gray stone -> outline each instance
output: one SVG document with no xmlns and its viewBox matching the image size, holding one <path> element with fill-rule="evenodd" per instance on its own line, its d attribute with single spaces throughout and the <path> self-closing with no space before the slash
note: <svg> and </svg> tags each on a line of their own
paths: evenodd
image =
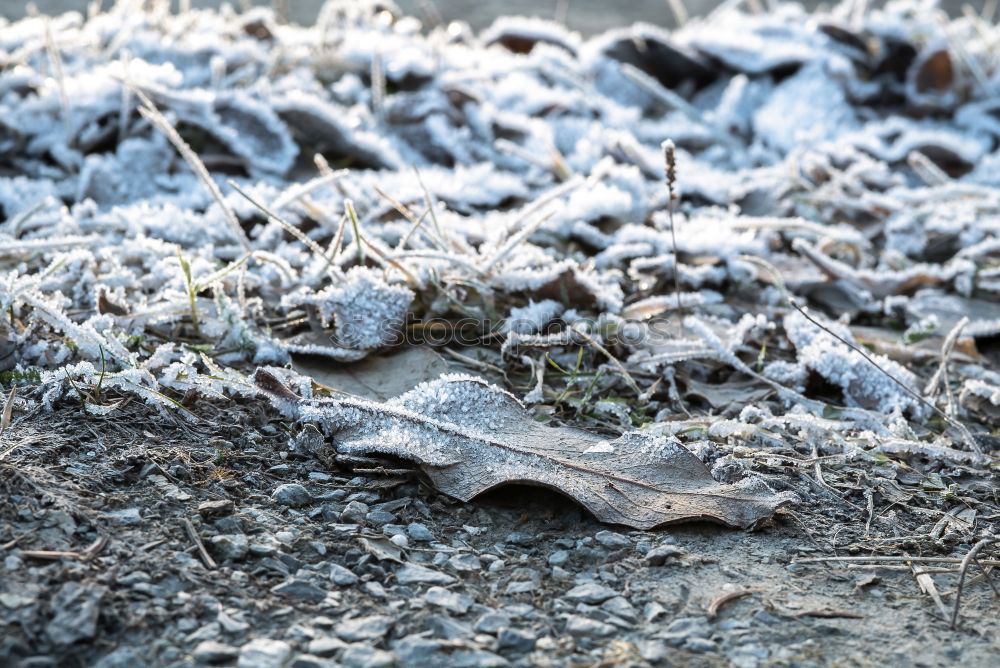
<svg viewBox="0 0 1000 668">
<path fill-rule="evenodd" d="M 527 581 L 517 581 L 508 583 L 508 584 L 504 591 L 505 594 L 510 595 L 529 593 L 536 591 L 540 586 L 538 582 L 529 580 Z"/>
<path fill-rule="evenodd" d="M 209 541 L 215 554 L 222 560 L 237 561 L 242 560 L 248 554 L 249 548 L 249 540 L 247 536 L 243 534 L 223 534 L 211 537 Z"/>
<path fill-rule="evenodd" d="M 532 632 L 528 630 L 508 628 L 501 628 L 498 634 L 498 648 L 501 650 L 508 650 L 515 653 L 527 653 L 534 649 L 536 641 L 536 635 Z"/>
<path fill-rule="evenodd" d="M 693 638 L 707 639 L 711 634 L 711 628 L 706 617 L 687 617 L 676 619 L 656 636 L 671 646 L 678 647 L 684 645 Z"/>
<path fill-rule="evenodd" d="M 523 532 L 511 532 L 506 538 L 507 543 L 525 547 L 529 547 L 535 544 L 537 539 L 534 535 Z"/>
<path fill-rule="evenodd" d="M 403 638 L 393 646 L 399 665 L 403 668 L 421 668 L 433 665 L 445 665 L 444 657 L 441 651 L 445 646 L 443 642 L 422 637 L 416 633 Z"/>
<path fill-rule="evenodd" d="M 237 658 L 240 650 L 233 646 L 215 641 L 207 640 L 199 643 L 196 647 L 192 654 L 193 658 L 200 663 L 212 665 L 216 664 L 227 663 Z"/>
<path fill-rule="evenodd" d="M 435 586 L 428 589 L 425 595 L 425 600 L 429 603 L 446 609 L 453 613 L 461 615 L 466 613 L 474 602 L 472 598 L 466 595 L 450 591 L 439 586 Z"/>
<path fill-rule="evenodd" d="M 341 655 L 339 660 L 341 664 L 347 668 L 390 668 L 396 664 L 395 657 L 393 653 L 380 650 L 361 644 L 356 644 L 347 647 Z"/>
<path fill-rule="evenodd" d="M 382 527 L 382 533 L 386 536 L 390 537 L 401 534 L 405 534 L 406 530 L 406 527 L 402 525 L 392 524 L 387 524 Z"/>
<path fill-rule="evenodd" d="M 475 624 L 474 629 L 479 633 L 497 634 L 503 628 L 509 626 L 511 620 L 509 616 L 494 612 L 488 612 L 479 617 Z"/>
<path fill-rule="evenodd" d="M 765 625 L 775 625 L 780 624 L 782 620 L 778 617 L 765 610 L 758 610 L 751 616 L 754 622 Z"/>
<path fill-rule="evenodd" d="M 566 628 L 566 632 L 573 636 L 590 637 L 608 637 L 617 633 L 616 627 L 590 618 L 576 615 L 571 615 L 567 617 Z"/>
<path fill-rule="evenodd" d="M 349 646 L 344 641 L 339 638 L 332 636 L 325 636 L 312 639 L 308 644 L 307 650 L 311 654 L 322 657 L 330 657 Z"/>
<path fill-rule="evenodd" d="M 396 520 L 396 516 L 391 512 L 376 510 L 368 512 L 365 518 L 367 523 L 374 526 L 381 526 L 390 524 Z"/>
<path fill-rule="evenodd" d="M 628 600 L 621 596 L 617 596 L 608 600 L 601 604 L 601 609 L 626 621 L 634 624 L 638 619 L 638 613 Z"/>
<path fill-rule="evenodd" d="M 219 500 L 211 500 L 205 501 L 199 504 L 197 510 L 204 517 L 220 517 L 231 513 L 235 510 L 235 505 L 233 501 L 229 499 L 223 499 Z"/>
<path fill-rule="evenodd" d="M 448 562 L 451 567 L 457 571 L 464 572 L 479 572 L 482 568 L 482 564 L 480 559 L 476 555 L 465 553 L 467 554 L 458 554 L 451 556 Z"/>
<path fill-rule="evenodd" d="M 611 598 L 618 596 L 617 592 L 610 588 L 596 583 L 584 583 L 573 588 L 566 593 L 563 597 L 571 601 L 592 604 L 599 604 Z"/>
<path fill-rule="evenodd" d="M 422 566 L 408 563 L 396 571 L 396 579 L 399 584 L 420 584 L 447 585 L 457 581 L 453 576 Z"/>
<path fill-rule="evenodd" d="M 288 507 L 299 507 L 307 505 L 311 502 L 312 497 L 308 490 L 302 485 L 295 483 L 287 483 L 279 486 L 273 491 L 271 497 L 275 502 Z"/>
<path fill-rule="evenodd" d="M 113 511 L 110 511 L 105 514 L 112 524 L 118 526 L 134 526 L 142 523 L 142 517 L 138 508 L 127 508 Z"/>
<path fill-rule="evenodd" d="M 686 554 L 685 550 L 674 545 L 667 544 L 655 547 L 645 553 L 645 559 L 648 564 L 652 566 L 663 566 L 667 561 L 677 559 Z"/>
<path fill-rule="evenodd" d="M 435 539 L 433 534 L 423 523 L 410 523 L 406 528 L 406 532 L 409 538 L 418 542 L 431 542 Z"/>
<path fill-rule="evenodd" d="M 703 638 L 693 637 L 695 638 L 688 638 L 685 642 L 683 648 L 689 651 L 702 653 L 718 651 L 718 646 L 714 641 Z"/>
<path fill-rule="evenodd" d="M 667 613 L 667 610 L 659 602 L 653 601 L 646 604 L 643 609 L 643 618 L 647 623 L 651 623 Z"/>
<path fill-rule="evenodd" d="M 120 647 L 109 653 L 93 664 L 93 668 L 145 668 L 149 665 L 140 649 L 126 646 Z"/>
<path fill-rule="evenodd" d="M 282 668 L 291 656 L 292 651 L 290 645 L 283 641 L 264 638 L 252 639 L 241 647 L 237 664 L 238 668 Z"/>
<path fill-rule="evenodd" d="M 320 657 L 308 654 L 303 654 L 295 657 L 286 666 L 286 668 L 336 668 L 339 664 Z"/>
<path fill-rule="evenodd" d="M 366 517 L 369 512 L 369 505 L 360 501 L 354 500 L 347 504 L 340 516 L 341 521 L 345 523 L 364 524 Z"/>
<path fill-rule="evenodd" d="M 373 615 L 345 620 L 337 624 L 334 630 L 335 634 L 345 641 L 354 642 L 380 639 L 386 635 L 394 622 L 393 618 L 382 615 Z"/>
<path fill-rule="evenodd" d="M 570 557 L 570 553 L 566 550 L 559 550 L 550 554 L 547 560 L 550 566 L 562 566 L 567 563 Z"/>
<path fill-rule="evenodd" d="M 473 648 L 469 649 L 459 649 L 455 651 L 447 657 L 448 665 L 455 666 L 465 666 L 479 668 L 504 668 L 511 665 L 506 659 L 486 650 Z"/>
<path fill-rule="evenodd" d="M 294 599 L 315 603 L 319 603 L 326 599 L 327 591 L 308 581 L 299 579 L 292 579 L 271 588 L 272 593 Z"/>
<path fill-rule="evenodd" d="M 665 660 L 668 654 L 668 647 L 663 641 L 645 639 L 638 642 L 637 646 L 641 657 L 648 662 L 653 664 L 657 664 Z"/>
<path fill-rule="evenodd" d="M 345 567 L 338 564 L 330 564 L 329 578 L 338 586 L 351 586 L 357 583 L 359 579 L 357 575 Z"/>
<path fill-rule="evenodd" d="M 446 615 L 433 615 L 425 619 L 427 626 L 433 631 L 434 637 L 446 640 L 459 640 L 471 637 L 473 633 L 470 625 L 454 619 Z"/>
<path fill-rule="evenodd" d="M 51 621 L 45 627 L 46 634 L 52 643 L 58 646 L 70 645 L 80 640 L 92 638 L 96 635 L 97 623 L 101 601 L 106 592 L 105 587 L 84 585 L 74 581 L 63 583 L 51 601 L 51 607 L 55 614 Z"/>
<path fill-rule="evenodd" d="M 595 536 L 595 540 L 600 544 L 606 547 L 614 549 L 619 549 L 631 547 L 632 543 L 629 538 L 621 534 L 605 530 L 598 532 Z"/>
</svg>

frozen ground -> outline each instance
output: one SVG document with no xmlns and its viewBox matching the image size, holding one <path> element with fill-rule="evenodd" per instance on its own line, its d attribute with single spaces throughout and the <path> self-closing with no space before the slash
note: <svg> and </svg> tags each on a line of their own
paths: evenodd
<svg viewBox="0 0 1000 668">
<path fill-rule="evenodd" d="M 639 21 L 663 25 L 674 25 L 674 15 L 666 0 L 629 0 L 618 2 L 606 0 L 508 0 L 504 2 L 492 2 L 480 0 L 434 0 L 433 5 L 445 20 L 465 20 L 477 29 L 485 28 L 500 15 L 526 15 L 550 19 L 562 17 L 571 28 L 590 34 Z M 286 2 L 291 20 L 310 24 L 315 19 L 324 0 L 291 0 Z M 40 11 L 49 14 L 70 10 L 84 11 L 89 3 L 85 0 L 34 0 Z M 15 19 L 24 15 L 27 3 L 22 0 L 0 0 L 0 15 Z M 687 12 L 693 16 L 705 15 L 721 3 L 714 0 L 689 0 L 683 3 Z M 945 0 L 939 5 L 953 14 L 960 13 L 963 6 L 969 6 L 978 11 L 984 6 L 984 0 Z M 417 0 L 400 0 L 397 4 L 406 12 L 417 14 L 423 6 Z M 213 0 L 191 0 L 194 7 L 220 6 L 220 2 Z M 271 6 L 271 0 L 253 0 L 252 5 Z M 810 0 L 801 4 L 807 7 L 814 7 L 821 3 Z M 110 7 L 110 0 L 104 3 Z M 240 2 L 232 2 L 236 7 Z"/>
<path fill-rule="evenodd" d="M 790 4 L 758 16 L 729 11 L 671 33 L 646 25 L 585 38 L 549 21 L 509 20 L 483 32 L 429 27 L 356 0 L 333 5 L 317 27 L 281 26 L 269 12 L 176 15 L 119 9 L 89 18 L 25 19 L 0 30 L 0 376 L 0 664 L 21 666 L 628 665 L 989 665 L 997 650 L 997 451 L 1000 440 L 1000 69 L 997 26 L 974 15 L 951 20 L 928 5 L 898 3 L 857 16 L 851 5 L 813 16 Z"/>
</svg>

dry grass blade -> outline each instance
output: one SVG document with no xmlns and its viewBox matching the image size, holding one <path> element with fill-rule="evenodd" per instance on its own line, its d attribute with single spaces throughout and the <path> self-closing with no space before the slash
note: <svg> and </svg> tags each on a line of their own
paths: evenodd
<svg viewBox="0 0 1000 668">
<path fill-rule="evenodd" d="M 69 140 L 71 122 L 70 105 L 66 89 L 62 57 L 54 38 L 51 27 L 51 20 L 45 20 L 45 43 L 46 49 L 53 71 L 54 77 L 57 83 L 58 88 L 63 122 L 67 132 L 67 140 Z"/>
<path fill-rule="evenodd" d="M 954 607 L 951 617 L 950 629 L 955 630 L 961 603 L 962 593 L 966 575 L 969 565 L 976 559 L 976 555 L 986 547 L 998 541 L 996 537 L 989 537 L 981 540 L 973 546 L 961 562 L 958 585 L 956 589 Z M 984 560 L 982 563 L 989 563 Z"/>
<path fill-rule="evenodd" d="M 2 435 L 10 425 L 12 420 L 12 414 L 16 392 L 16 385 L 11 388 L 4 406 L 2 414 L 0 418 L 0 435 Z"/>
<path fill-rule="evenodd" d="M 791 564 L 831 562 L 871 562 L 875 564 L 884 563 L 901 563 L 905 562 L 924 563 L 949 563 L 960 564 L 964 559 L 952 557 L 929 557 L 907 556 L 862 556 L 858 557 L 824 557 L 806 558 L 791 560 Z M 979 560 L 983 565 L 1000 566 L 1000 560 Z"/>
<path fill-rule="evenodd" d="M 947 619 L 947 609 L 944 603 L 931 574 L 923 570 L 918 570 L 912 562 L 906 562 L 914 576 L 921 591 L 931 597 L 943 617 Z"/>
<path fill-rule="evenodd" d="M 783 279 L 777 269 L 765 260 L 753 256 L 741 255 L 740 258 L 765 269 L 772 274 L 776 286 L 782 294 L 788 304 L 812 324 L 819 328 L 853 351 L 858 354 L 905 392 L 921 404 L 936 414 L 951 426 L 958 430 L 969 448 L 978 454 L 983 454 L 982 450 L 969 430 L 965 425 L 950 416 L 891 374 L 859 346 L 850 342 L 821 323 L 800 306 L 794 296 L 788 291 Z"/>
<path fill-rule="evenodd" d="M 526 226 L 517 234 L 509 239 L 487 262 L 481 272 L 488 273 L 508 255 L 512 252 L 545 222 L 554 215 L 554 212 L 549 212 L 541 216 L 532 223 Z"/>
<path fill-rule="evenodd" d="M 125 83 L 140 100 L 143 106 L 139 108 L 139 113 L 163 133 L 188 164 L 222 210 L 225 219 L 237 241 L 246 249 L 250 251 L 251 245 L 235 213 L 225 200 L 220 189 L 209 173 L 203 162 L 184 140 L 177 131 L 173 124 L 162 114 L 153 102 L 143 91 L 126 81 Z"/>
<path fill-rule="evenodd" d="M 723 606 L 728 603 L 752 594 L 762 592 L 761 588 L 746 588 L 725 593 L 714 598 L 707 607 L 707 616 L 710 621 L 715 619 Z"/>
<path fill-rule="evenodd" d="M 304 244 L 313 252 L 326 261 L 326 268 L 331 270 L 331 275 L 336 275 L 334 271 L 336 268 L 335 260 L 326 253 L 322 248 L 306 235 L 245 192 L 234 182 L 231 180 L 227 183 L 266 216 L 270 221 L 280 226 L 286 231 Z"/>
<path fill-rule="evenodd" d="M 198 552 L 200 557 L 207 568 L 212 569 L 216 568 L 216 563 L 209 553 L 193 525 L 189 519 L 183 518 L 182 524 L 188 536 L 194 544 Z"/>
<path fill-rule="evenodd" d="M 924 394 L 934 398 L 942 383 L 947 397 L 947 412 L 952 414 L 954 406 L 954 398 L 950 386 L 948 375 L 948 366 L 951 355 L 961 333 L 971 320 L 968 316 L 963 316 L 948 334 L 942 344 L 940 365 L 924 389 Z"/>
<path fill-rule="evenodd" d="M 641 395 L 642 391 L 630 373 L 619 360 L 598 341 L 578 327 L 572 327 L 573 333 L 581 338 L 600 353 L 605 356 L 618 372 L 626 381 L 630 387 L 637 395 Z"/>
</svg>

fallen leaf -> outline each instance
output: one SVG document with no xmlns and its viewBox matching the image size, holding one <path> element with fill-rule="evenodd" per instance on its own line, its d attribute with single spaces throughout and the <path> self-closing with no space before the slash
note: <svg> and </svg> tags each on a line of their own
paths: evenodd
<svg viewBox="0 0 1000 668">
<path fill-rule="evenodd" d="M 377 559 L 383 561 L 393 561 L 399 563 L 404 563 L 405 555 L 401 548 L 384 537 L 359 537 L 358 539 L 366 551 Z"/>
<path fill-rule="evenodd" d="M 374 400 L 383 400 L 402 394 L 423 382 L 435 379 L 449 371 L 449 364 L 437 353 L 425 345 L 404 349 L 394 354 L 382 356 L 372 356 L 353 364 L 341 364 L 316 356 L 294 356 L 292 365 L 294 370 L 329 388 L 356 396 Z"/>
<path fill-rule="evenodd" d="M 796 499 L 791 493 L 775 494 L 760 481 L 749 479 L 737 485 L 718 484 L 701 461 L 675 440 L 632 431 L 612 441 L 577 428 L 551 428 L 537 423 L 519 401 L 510 394 L 474 377 L 452 375 L 421 385 L 395 399 L 380 403 L 350 398 L 326 400 L 292 400 L 290 391 L 274 398 L 304 422 L 318 422 L 334 433 L 337 452 L 359 455 L 389 455 L 416 462 L 440 491 L 464 502 L 503 484 L 534 484 L 560 491 L 583 506 L 601 521 L 645 529 L 688 520 L 710 520 L 732 527 L 751 528 L 772 515 L 777 508 Z M 265 391 L 277 382 L 260 368 L 254 378 Z"/>
</svg>

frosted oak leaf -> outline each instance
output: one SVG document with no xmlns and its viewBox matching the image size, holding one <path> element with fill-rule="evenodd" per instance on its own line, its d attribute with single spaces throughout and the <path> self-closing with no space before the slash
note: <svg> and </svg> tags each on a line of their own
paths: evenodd
<svg viewBox="0 0 1000 668">
<path fill-rule="evenodd" d="M 306 423 L 316 423 L 332 433 L 336 449 L 342 454 L 391 456 L 416 462 L 441 492 L 464 501 L 504 484 L 533 484 L 563 493 L 590 511 L 598 520 L 643 529 L 689 520 L 707 520 L 738 528 L 753 528 L 795 497 L 789 493 L 776 494 L 757 481 L 725 486 L 715 481 L 700 460 L 676 441 L 637 432 L 628 433 L 610 442 L 599 435 L 568 427 L 553 428 L 539 424 L 514 396 L 480 379 L 452 374 L 420 385 L 400 396 L 381 403 L 355 398 L 305 401 L 297 397 L 266 371 L 258 369 L 254 380 L 286 411 Z"/>
</svg>

